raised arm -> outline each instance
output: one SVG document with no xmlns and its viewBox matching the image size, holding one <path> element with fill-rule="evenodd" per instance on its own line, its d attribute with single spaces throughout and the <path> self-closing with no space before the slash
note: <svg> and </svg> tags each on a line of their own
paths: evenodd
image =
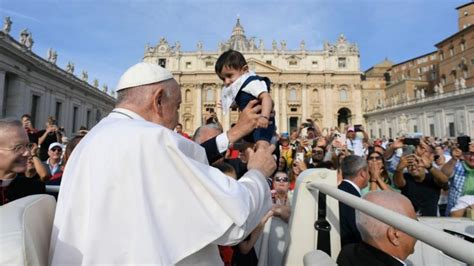
<svg viewBox="0 0 474 266">
<path fill-rule="evenodd" d="M 405 169 L 408 165 L 408 161 L 411 155 L 406 155 L 408 156 L 402 156 L 398 165 L 395 171 L 394 178 L 394 183 L 398 188 L 402 188 L 406 185 L 406 181 L 403 175 L 404 168 Z"/>
</svg>

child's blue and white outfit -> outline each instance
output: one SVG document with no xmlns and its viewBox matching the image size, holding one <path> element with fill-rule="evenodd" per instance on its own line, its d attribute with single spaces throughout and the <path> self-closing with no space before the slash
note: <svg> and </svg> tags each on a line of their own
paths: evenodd
<svg viewBox="0 0 474 266">
<path fill-rule="evenodd" d="M 225 115 L 229 110 L 234 100 L 241 112 L 251 100 L 258 99 L 259 94 L 266 92 L 270 92 L 271 81 L 266 77 L 261 77 L 252 72 L 250 72 L 245 74 L 228 86 L 223 88 L 221 97 L 223 112 Z M 244 137 L 244 140 L 254 143 L 260 140 L 265 140 L 270 143 L 273 136 L 276 131 L 276 128 L 274 115 L 270 114 L 269 119 L 269 123 L 267 128 L 257 128 L 250 134 Z"/>
</svg>

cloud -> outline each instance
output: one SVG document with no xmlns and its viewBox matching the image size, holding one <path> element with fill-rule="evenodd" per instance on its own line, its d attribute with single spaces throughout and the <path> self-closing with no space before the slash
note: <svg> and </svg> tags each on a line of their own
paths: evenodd
<svg viewBox="0 0 474 266">
<path fill-rule="evenodd" d="M 2 7 L 2 12 L 3 12 L 10 15 L 21 18 L 28 20 L 30 20 L 36 22 L 40 22 L 40 20 L 34 17 L 17 12 L 11 10 L 3 9 Z"/>
</svg>

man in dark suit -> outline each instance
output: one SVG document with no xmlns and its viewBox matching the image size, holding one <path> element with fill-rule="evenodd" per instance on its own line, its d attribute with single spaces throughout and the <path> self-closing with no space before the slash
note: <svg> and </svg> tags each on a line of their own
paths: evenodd
<svg viewBox="0 0 474 266">
<path fill-rule="evenodd" d="M 359 211 L 356 211 L 356 222 L 362 238 L 362 242 L 345 246 L 341 251 L 337 260 L 338 265 L 369 265 L 373 266 L 382 265 L 394 265 L 392 266 L 404 265 L 404 261 L 414 250 L 416 239 L 397 229 L 381 222 L 374 218 Z M 416 219 L 416 213 L 409 199 L 399 193 L 391 191 L 374 191 L 365 195 L 364 199 L 391 210 L 411 218 Z"/>
<path fill-rule="evenodd" d="M 361 157 L 355 155 L 351 155 L 344 158 L 341 166 L 342 174 L 344 179 L 338 187 L 341 190 L 361 198 L 360 190 L 367 186 L 369 179 L 370 179 L 366 160 Z M 339 214 L 340 222 L 341 244 L 342 247 L 351 243 L 357 243 L 361 241 L 361 237 L 359 232 L 357 229 L 355 221 L 355 209 L 341 202 L 339 202 Z"/>
</svg>

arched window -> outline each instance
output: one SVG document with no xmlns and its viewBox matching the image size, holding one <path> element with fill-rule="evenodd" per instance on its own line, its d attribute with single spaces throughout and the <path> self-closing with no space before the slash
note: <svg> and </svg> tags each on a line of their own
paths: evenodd
<svg viewBox="0 0 474 266">
<path fill-rule="evenodd" d="M 460 45 L 461 51 L 465 51 L 465 40 L 463 40 L 465 39 L 461 40 Z"/>
<path fill-rule="evenodd" d="M 446 75 L 442 74 L 441 77 L 441 83 L 442 85 L 446 85 Z"/>
<path fill-rule="evenodd" d="M 190 102 L 192 98 L 191 96 L 191 92 L 188 88 L 185 92 L 185 100 L 186 102 Z"/>
<path fill-rule="evenodd" d="M 192 129 L 192 119 L 190 118 L 186 118 L 184 122 L 185 130 L 187 130 Z"/>
<path fill-rule="evenodd" d="M 346 101 L 348 101 L 348 94 L 346 88 L 341 88 L 339 92 L 339 97 L 341 102 Z"/>
<path fill-rule="evenodd" d="M 214 92 L 212 88 L 208 88 L 206 94 L 206 102 L 212 102 L 216 101 L 214 99 Z"/>
<path fill-rule="evenodd" d="M 318 89 L 313 89 L 312 96 L 313 96 L 313 100 L 315 101 L 319 101 L 319 93 Z"/>
<path fill-rule="evenodd" d="M 289 92 L 289 101 L 297 101 L 297 95 L 296 90 L 295 88 L 291 88 Z"/>
</svg>

